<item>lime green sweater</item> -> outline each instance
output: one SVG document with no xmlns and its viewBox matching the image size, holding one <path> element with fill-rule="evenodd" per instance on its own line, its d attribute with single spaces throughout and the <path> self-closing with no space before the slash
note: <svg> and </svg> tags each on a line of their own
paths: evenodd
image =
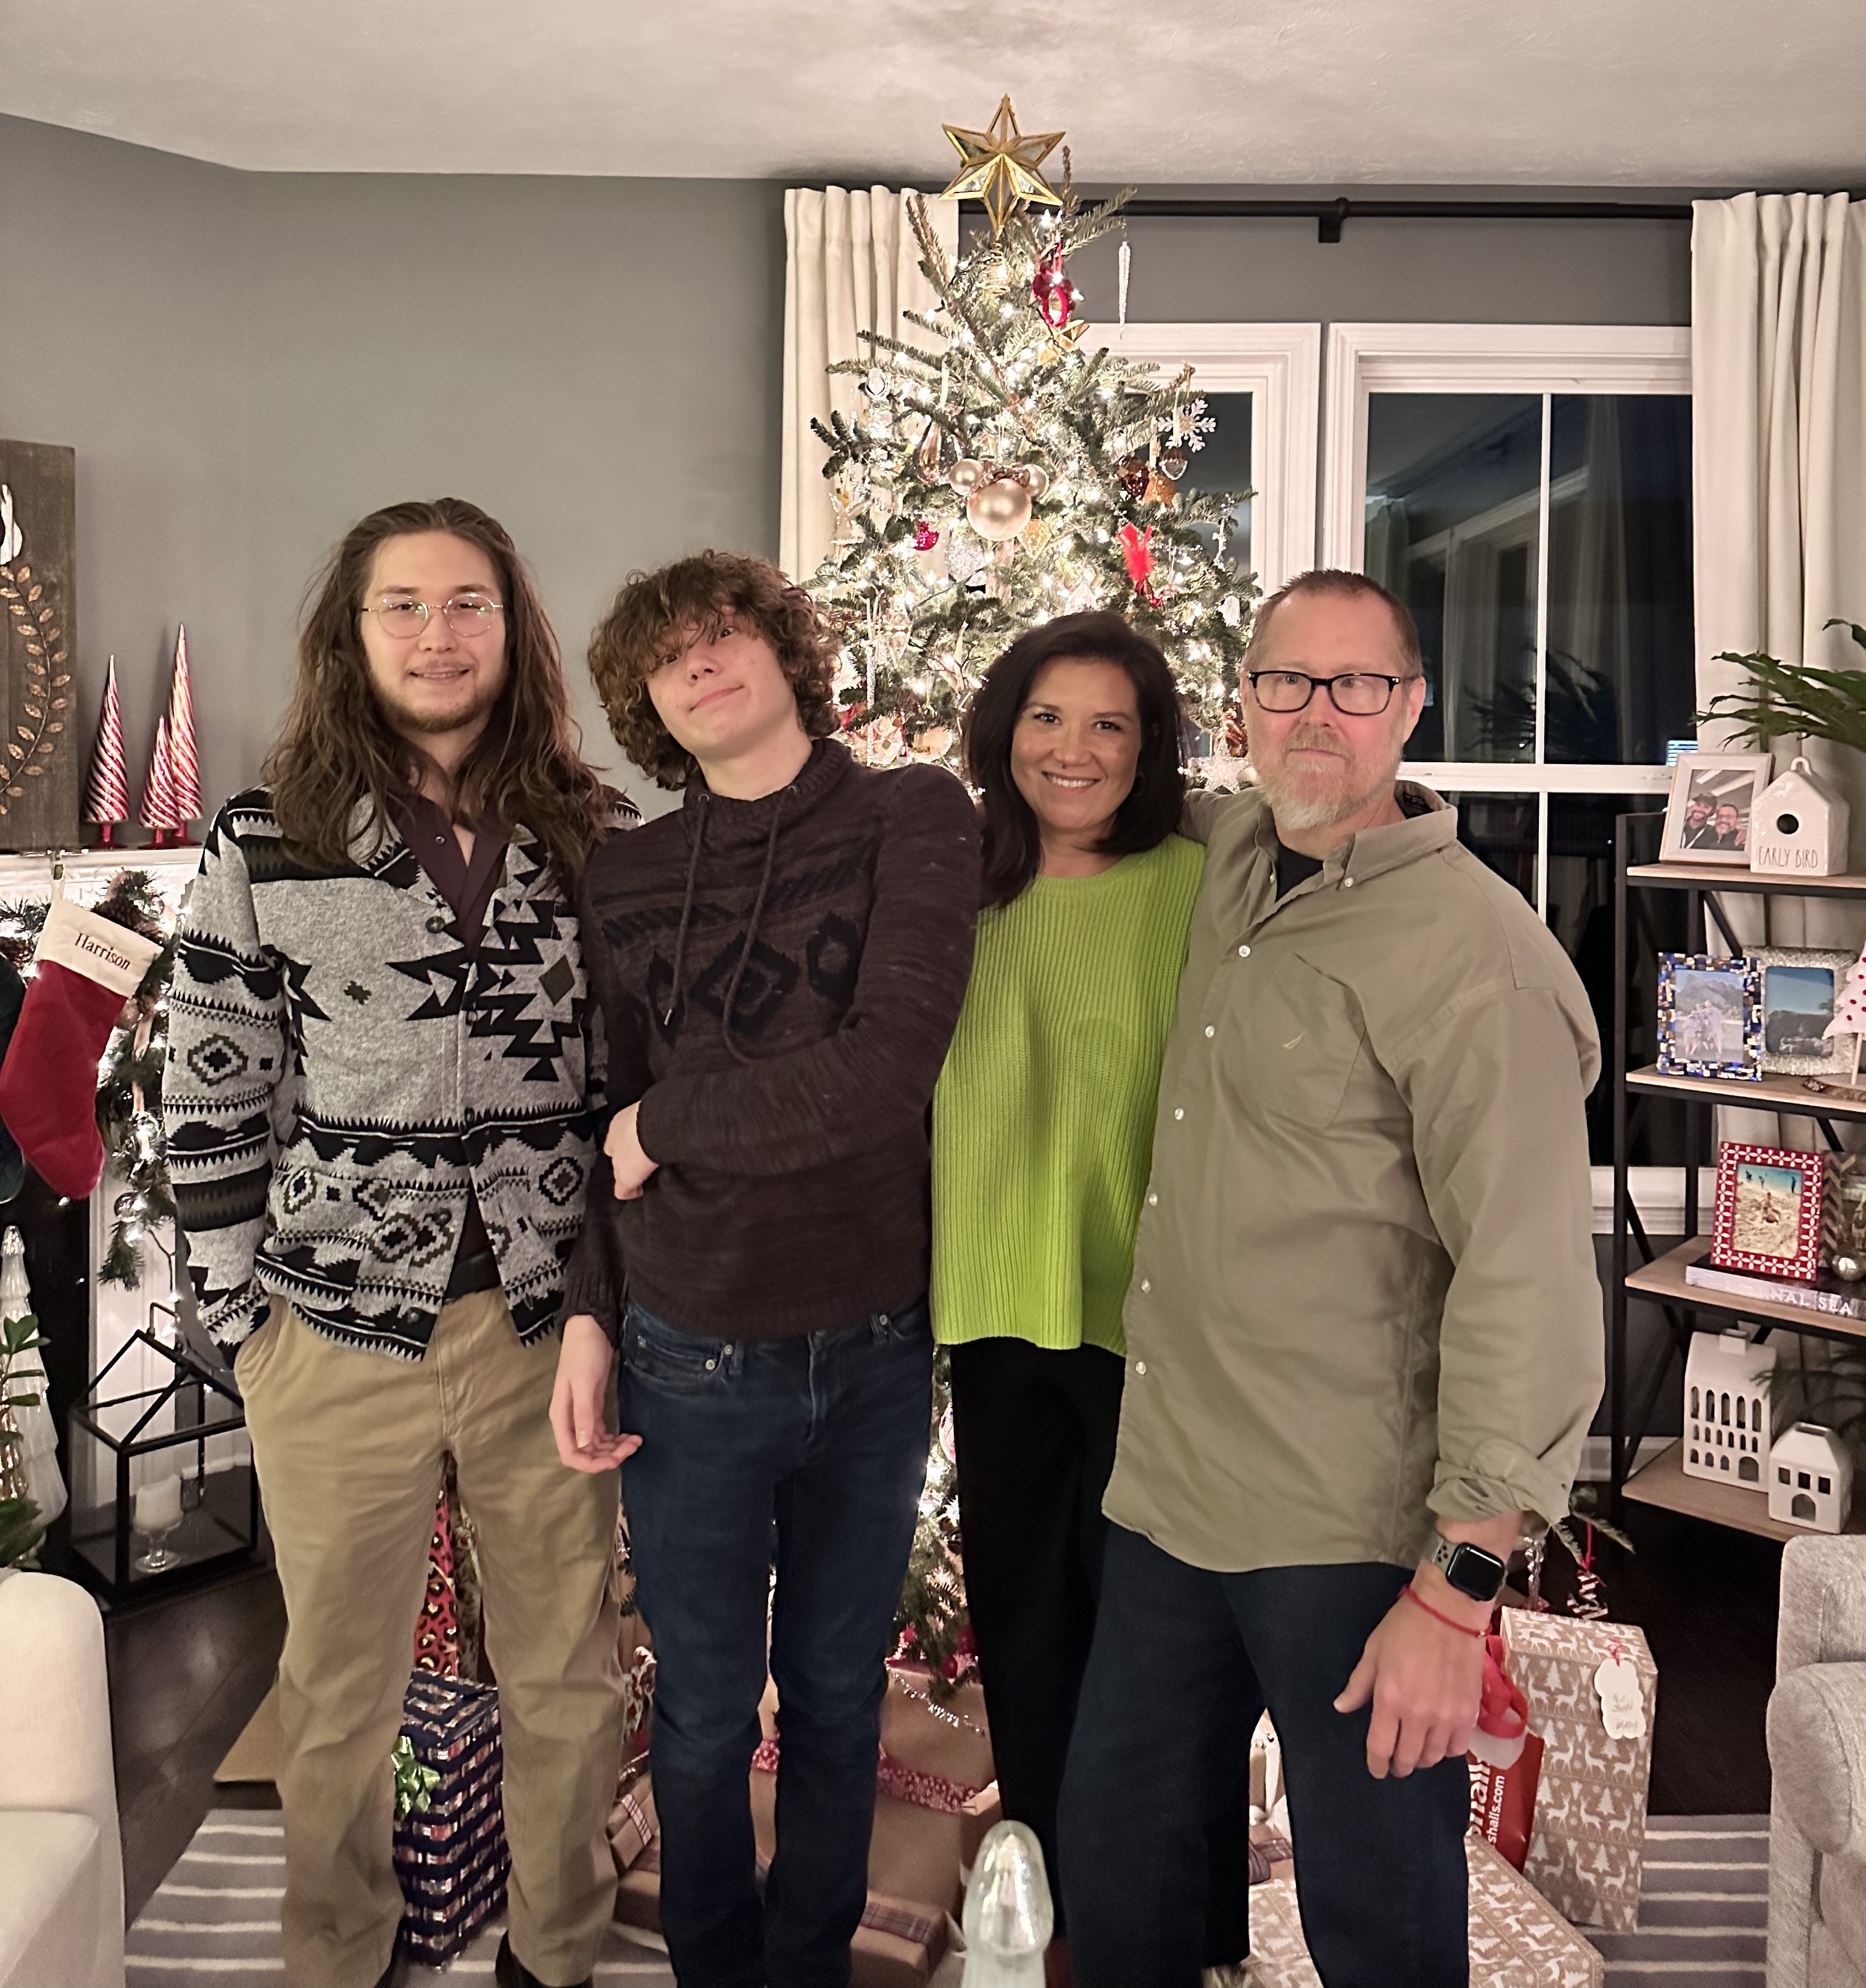
<svg viewBox="0 0 1866 1988">
<path fill-rule="evenodd" d="M 1176 836 L 1090 878 L 1037 877 L 1015 901 L 980 916 L 971 982 L 934 1100 L 931 1308 L 936 1338 L 945 1344 L 1013 1336 L 1052 1350 L 1090 1344 L 1123 1352 L 1121 1316 L 1150 1161 L 1157 1090 L 1203 861 L 1201 847 Z"/>
</svg>

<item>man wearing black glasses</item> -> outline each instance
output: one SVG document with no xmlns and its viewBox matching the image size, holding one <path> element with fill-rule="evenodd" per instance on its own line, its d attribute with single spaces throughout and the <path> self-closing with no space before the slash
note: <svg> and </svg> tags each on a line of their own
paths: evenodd
<svg viewBox="0 0 1866 1988">
<path fill-rule="evenodd" d="M 1077 1988 L 1194 1988 L 1198 1977 L 1205 1821 L 1236 1799 L 1253 1726 L 1267 1707 L 1283 1746 L 1304 1931 L 1327 1988 L 1451 1988 L 1467 1980 L 1465 1753 L 1480 1702 L 1486 1625 L 1524 1523 L 1563 1515 L 1602 1380 L 1602 1339 L 1583 1104 L 1600 1063 L 1590 1005 L 1567 957 L 1522 897 L 1457 844 L 1454 811 L 1397 773 L 1427 695 L 1415 627 L 1403 604 L 1363 576 L 1318 571 L 1290 583 L 1258 611 L 1243 700 L 1256 787 L 1237 796 L 1192 796 L 1184 826 L 1209 846 L 1175 1023 L 1162 1072 L 1153 1164 L 1124 1316 L 1128 1358 L 1102 1601 L 1064 1792 L 1061 1853 Z"/>
</svg>

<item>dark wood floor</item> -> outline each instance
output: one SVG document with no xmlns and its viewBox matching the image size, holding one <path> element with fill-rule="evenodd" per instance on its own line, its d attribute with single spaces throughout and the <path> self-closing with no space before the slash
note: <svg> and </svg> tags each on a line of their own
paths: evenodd
<svg viewBox="0 0 1866 1988">
<path fill-rule="evenodd" d="M 271 1788 L 215 1787 L 212 1775 L 270 1687 L 282 1644 L 286 1617 L 276 1577 L 266 1569 L 110 1614 L 105 1622 L 127 1913 L 132 1921 L 183 1851 L 210 1807 L 277 1806 Z"/>
<path fill-rule="evenodd" d="M 1780 1547 L 1770 1542 L 1649 1508 L 1631 1507 L 1627 1526 L 1638 1549 L 1631 1556 L 1602 1540 L 1598 1558 L 1611 1616 L 1644 1628 L 1658 1663 L 1659 1685 L 1650 1807 L 1657 1814 L 1761 1813 L 1769 1807 L 1769 1773 L 1764 1743 L 1764 1712 L 1773 1680 Z M 270 1789 L 215 1788 L 211 1776 L 270 1685 L 283 1637 L 284 1611 L 274 1575 L 262 1570 L 111 1616 L 106 1625 L 128 1910 L 133 1919 L 176 1860 L 211 1807 L 276 1806 Z M 1554 1550 L 1547 1588 L 1559 1605 L 1573 1588 L 1565 1556 Z"/>
</svg>

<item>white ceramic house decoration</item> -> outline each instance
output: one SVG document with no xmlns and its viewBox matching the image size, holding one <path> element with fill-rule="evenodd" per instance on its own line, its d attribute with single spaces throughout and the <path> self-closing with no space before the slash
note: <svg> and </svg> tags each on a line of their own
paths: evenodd
<svg viewBox="0 0 1866 1988">
<path fill-rule="evenodd" d="M 1790 768 L 1758 793 L 1752 806 L 1748 845 L 1752 872 L 1814 877 L 1845 872 L 1848 855 L 1849 807 L 1836 788 L 1816 772 L 1805 757 L 1797 756 Z"/>
<path fill-rule="evenodd" d="M 1769 1510 L 1771 1519 L 1817 1530 L 1838 1533 L 1844 1526 L 1851 1507 L 1854 1466 L 1850 1452 L 1834 1431 L 1810 1423 L 1797 1423 L 1783 1432 L 1773 1445 L 1769 1472 Z"/>
<path fill-rule="evenodd" d="M 1764 1491 L 1768 1488 L 1772 1423 L 1770 1407 L 1770 1377 L 1777 1357 L 1774 1347 L 1752 1344 L 1741 1330 L 1732 1329 L 1719 1334 L 1694 1333 L 1686 1362 L 1682 1469 L 1685 1474 Z"/>
</svg>

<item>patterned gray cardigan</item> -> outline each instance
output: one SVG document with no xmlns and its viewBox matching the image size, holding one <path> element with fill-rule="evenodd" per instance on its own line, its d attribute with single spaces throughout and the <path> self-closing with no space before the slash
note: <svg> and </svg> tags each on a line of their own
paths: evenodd
<svg viewBox="0 0 1866 1988">
<path fill-rule="evenodd" d="M 535 837 L 514 830 L 476 955 L 463 945 L 448 907 L 392 827 L 378 839 L 367 800 L 352 815 L 351 863 L 333 871 L 312 866 L 284 840 L 262 789 L 229 800 L 212 823 L 179 928 L 163 1090 L 168 1161 L 202 1326 L 231 1352 L 264 1317 L 271 1297 L 286 1299 L 315 1327 L 340 1342 L 414 1359 L 423 1356 L 448 1280 L 472 1187 L 475 1190 L 519 1334 L 527 1343 L 549 1329 L 559 1306 L 563 1268 L 580 1226 L 601 1069 L 573 905 L 560 896 Z"/>
</svg>

